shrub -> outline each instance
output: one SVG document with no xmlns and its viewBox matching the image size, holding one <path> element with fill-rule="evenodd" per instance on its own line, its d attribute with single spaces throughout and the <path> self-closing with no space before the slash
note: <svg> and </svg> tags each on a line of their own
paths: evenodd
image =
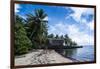
<svg viewBox="0 0 100 69">
<path fill-rule="evenodd" d="M 14 49 L 15 53 L 14 51 L 15 55 L 19 55 L 27 53 L 32 47 L 32 43 L 28 37 L 27 38 L 27 34 L 21 22 L 20 20 L 20 22 L 16 21 L 15 26 L 15 33 L 14 31 L 15 35 L 14 39 L 15 37 L 15 40 L 14 46 L 15 46 L 14 48 L 15 50 Z"/>
</svg>

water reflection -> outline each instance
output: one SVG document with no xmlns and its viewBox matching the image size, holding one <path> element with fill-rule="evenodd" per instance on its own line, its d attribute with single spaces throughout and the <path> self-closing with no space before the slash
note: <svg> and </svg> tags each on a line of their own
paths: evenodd
<svg viewBox="0 0 100 69">
<path fill-rule="evenodd" d="M 56 49 L 57 52 L 66 57 L 72 57 L 77 53 L 77 49 Z"/>
<path fill-rule="evenodd" d="M 94 61 L 94 46 L 84 46 L 83 48 L 79 48 L 69 49 L 56 49 L 57 52 L 65 57 L 69 57 L 73 59 L 75 59 L 79 61 Z"/>
</svg>

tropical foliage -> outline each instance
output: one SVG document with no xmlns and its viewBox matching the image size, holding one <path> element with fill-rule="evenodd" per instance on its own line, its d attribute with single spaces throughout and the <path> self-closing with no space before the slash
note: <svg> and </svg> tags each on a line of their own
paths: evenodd
<svg viewBox="0 0 100 69">
<path fill-rule="evenodd" d="M 48 38 L 57 39 L 61 39 L 65 41 L 65 45 L 68 46 L 77 46 L 77 44 L 74 40 L 73 42 L 72 39 L 67 35 L 69 34 L 63 35 L 65 36 L 61 35 L 62 36 L 56 35 L 54 37 L 54 34 L 50 34 L 49 33 Z"/>
<path fill-rule="evenodd" d="M 14 51 L 16 52 L 13 52 L 17 55 L 23 54 L 26 53 L 31 49 L 32 45 L 31 41 L 27 36 L 27 34 L 23 26 L 23 19 L 17 15 L 16 14 L 15 23 L 15 33 L 14 31 L 15 35 L 15 50 Z"/>
<path fill-rule="evenodd" d="M 40 48 L 42 47 L 39 45 L 42 45 L 46 43 L 47 37 L 47 23 L 48 21 L 44 19 L 48 16 L 47 15 L 43 10 L 44 9 L 36 9 L 35 12 L 34 16 L 33 14 L 27 14 L 27 19 L 26 23 L 27 21 L 26 29 L 28 33 L 28 36 L 31 40 L 33 44 L 37 49 L 37 47 Z"/>
<path fill-rule="evenodd" d="M 15 16 L 15 33 L 14 31 L 15 35 L 15 48 L 14 46 L 15 50 L 15 54 L 18 55 L 26 53 L 30 50 L 33 49 L 39 48 L 46 47 L 48 43 L 48 38 L 59 39 L 63 39 L 65 40 L 65 44 L 71 46 L 76 46 L 77 44 L 70 39 L 67 34 L 65 36 L 61 35 L 61 36 L 58 35 L 54 36 L 54 34 L 48 34 L 48 20 L 44 19 L 48 16 L 47 15 L 43 9 L 36 9 L 34 10 L 34 14 L 32 13 L 26 14 L 27 18 L 25 20 L 18 15 Z"/>
</svg>

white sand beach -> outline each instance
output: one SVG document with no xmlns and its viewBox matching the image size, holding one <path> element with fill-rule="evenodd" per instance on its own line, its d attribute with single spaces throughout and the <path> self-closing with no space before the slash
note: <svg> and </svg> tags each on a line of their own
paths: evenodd
<svg viewBox="0 0 100 69">
<path fill-rule="evenodd" d="M 54 51 L 56 50 L 33 50 L 33 51 L 27 54 L 22 55 L 20 56 L 16 56 L 15 59 L 15 65 L 31 65 L 44 64 L 58 63 L 71 63 L 74 61 L 68 58 L 63 57 L 63 56 L 56 52 Z"/>
</svg>

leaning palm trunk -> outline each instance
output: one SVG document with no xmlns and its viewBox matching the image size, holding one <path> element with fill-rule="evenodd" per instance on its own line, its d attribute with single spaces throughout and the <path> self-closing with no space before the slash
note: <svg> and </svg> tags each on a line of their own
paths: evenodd
<svg viewBox="0 0 100 69">
<path fill-rule="evenodd" d="M 39 48 L 41 48 L 41 45 L 45 45 L 45 42 L 42 42 L 45 40 L 46 36 L 45 37 L 46 34 L 44 33 L 47 33 L 47 24 L 45 23 L 49 22 L 43 19 L 48 15 L 46 14 L 45 13 L 43 9 L 36 9 L 35 12 L 34 16 L 33 14 L 29 14 L 27 18 L 27 22 L 29 23 L 29 27 L 31 30 L 30 39 L 34 41 L 35 39 L 36 41 L 36 42 Z"/>
</svg>

